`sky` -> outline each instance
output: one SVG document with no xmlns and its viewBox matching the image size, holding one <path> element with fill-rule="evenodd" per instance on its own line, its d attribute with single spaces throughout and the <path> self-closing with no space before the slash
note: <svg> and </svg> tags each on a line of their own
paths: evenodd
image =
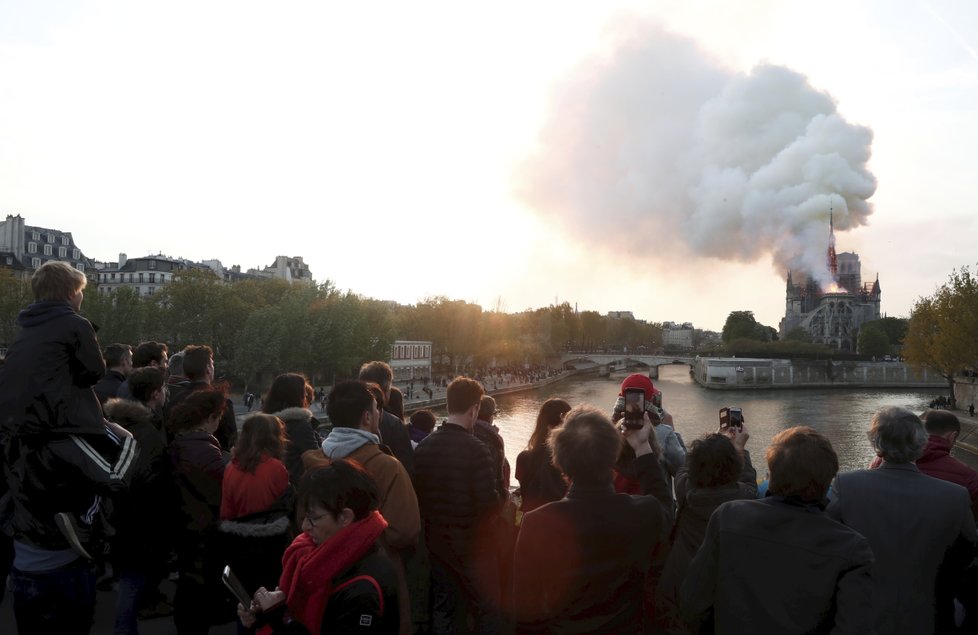
<svg viewBox="0 0 978 635">
<path fill-rule="evenodd" d="M 958 267 L 978 264 L 975 161 L 978 136 L 978 4 L 965 0 L 828 2 L 667 0 L 654 2 L 185 2 L 0 0 L 0 214 L 22 214 L 27 224 L 69 231 L 86 256 L 104 261 L 158 254 L 261 269 L 280 255 L 303 256 L 316 279 L 375 298 L 408 304 L 442 295 L 512 312 L 566 301 L 582 310 L 631 310 L 640 320 L 685 322 L 719 331 L 729 311 L 752 310 L 760 322 L 776 327 L 783 313 L 787 269 L 823 277 L 831 206 L 838 250 L 859 252 L 865 282 L 879 275 L 884 313 L 908 317 L 916 299 L 930 294 Z"/>
</svg>

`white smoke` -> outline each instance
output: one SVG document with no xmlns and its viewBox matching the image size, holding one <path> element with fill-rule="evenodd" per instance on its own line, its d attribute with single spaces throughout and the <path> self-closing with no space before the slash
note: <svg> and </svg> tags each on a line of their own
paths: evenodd
<svg viewBox="0 0 978 635">
<path fill-rule="evenodd" d="M 837 231 L 865 224 L 873 209 L 869 202 L 877 183 L 867 168 L 873 132 L 847 122 L 837 113 L 832 97 L 813 88 L 804 76 L 783 67 L 762 64 L 745 75 L 726 71 L 689 40 L 647 24 L 613 43 L 604 55 L 582 62 L 557 89 L 536 150 L 521 166 L 516 189 L 530 205 L 581 238 L 619 251 L 630 249 L 634 255 L 690 255 L 751 261 L 770 253 L 782 274 L 786 269 L 812 274 L 824 284 L 830 282 L 825 255 L 828 242 L 828 215 L 831 206 Z"/>
</svg>

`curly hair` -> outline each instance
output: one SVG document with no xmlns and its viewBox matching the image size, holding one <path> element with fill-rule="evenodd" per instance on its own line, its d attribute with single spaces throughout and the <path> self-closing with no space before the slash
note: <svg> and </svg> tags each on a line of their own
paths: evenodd
<svg viewBox="0 0 978 635">
<path fill-rule="evenodd" d="M 736 481 L 743 467 L 742 459 L 730 439 L 724 435 L 713 433 L 693 441 L 686 456 L 686 465 L 690 483 L 695 487 L 713 487 L 732 483 Z"/>
<path fill-rule="evenodd" d="M 283 422 L 277 416 L 261 413 L 257 413 L 246 418 L 242 426 L 241 432 L 232 452 L 232 458 L 237 467 L 243 471 L 253 474 L 265 456 L 281 460 L 288 440 Z"/>
<path fill-rule="evenodd" d="M 210 387 L 193 391 L 173 407 L 167 421 L 167 427 L 173 433 L 183 432 L 201 426 L 209 418 L 215 415 L 223 415 L 227 403 L 227 399 L 223 391 L 215 387 Z"/>
</svg>

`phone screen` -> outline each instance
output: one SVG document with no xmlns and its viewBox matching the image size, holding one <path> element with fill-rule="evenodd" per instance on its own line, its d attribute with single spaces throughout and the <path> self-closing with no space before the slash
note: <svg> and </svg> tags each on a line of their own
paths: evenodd
<svg viewBox="0 0 978 635">
<path fill-rule="evenodd" d="M 247 608 L 251 605 L 252 597 L 247 591 L 231 570 L 230 566 L 226 566 L 223 572 L 222 579 L 225 585 L 244 607 Z"/>
<path fill-rule="evenodd" d="M 643 389 L 626 389 L 624 396 L 624 417 L 626 421 L 642 421 L 645 408 L 645 394 Z"/>
</svg>

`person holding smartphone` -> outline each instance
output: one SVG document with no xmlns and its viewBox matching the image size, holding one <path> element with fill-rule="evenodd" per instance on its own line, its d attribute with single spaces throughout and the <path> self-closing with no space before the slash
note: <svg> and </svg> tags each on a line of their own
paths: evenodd
<svg viewBox="0 0 978 635">
<path fill-rule="evenodd" d="M 686 450 L 680 435 L 665 420 L 672 420 L 661 407 L 663 393 L 655 388 L 650 378 L 640 373 L 630 375 L 623 380 L 619 396 L 613 410 L 612 421 L 626 428 L 641 428 L 643 413 L 647 413 L 653 425 L 653 433 L 661 450 L 660 462 L 666 474 L 671 490 L 672 480 L 685 461 Z M 641 487 L 632 467 L 634 455 L 629 446 L 625 445 L 616 465 L 615 487 L 617 492 L 634 494 L 640 493 Z"/>
<path fill-rule="evenodd" d="M 345 632 L 398 633 L 399 621 L 396 572 L 379 539 L 388 524 L 378 510 L 378 496 L 376 484 L 358 464 L 336 459 L 328 466 L 310 470 L 300 480 L 298 509 L 303 533 L 294 540 L 283 557 L 283 571 L 278 588 L 272 591 L 262 587 L 256 591 L 249 606 L 238 605 L 238 615 L 244 627 L 266 626 L 271 633 L 310 634 Z"/>
</svg>

